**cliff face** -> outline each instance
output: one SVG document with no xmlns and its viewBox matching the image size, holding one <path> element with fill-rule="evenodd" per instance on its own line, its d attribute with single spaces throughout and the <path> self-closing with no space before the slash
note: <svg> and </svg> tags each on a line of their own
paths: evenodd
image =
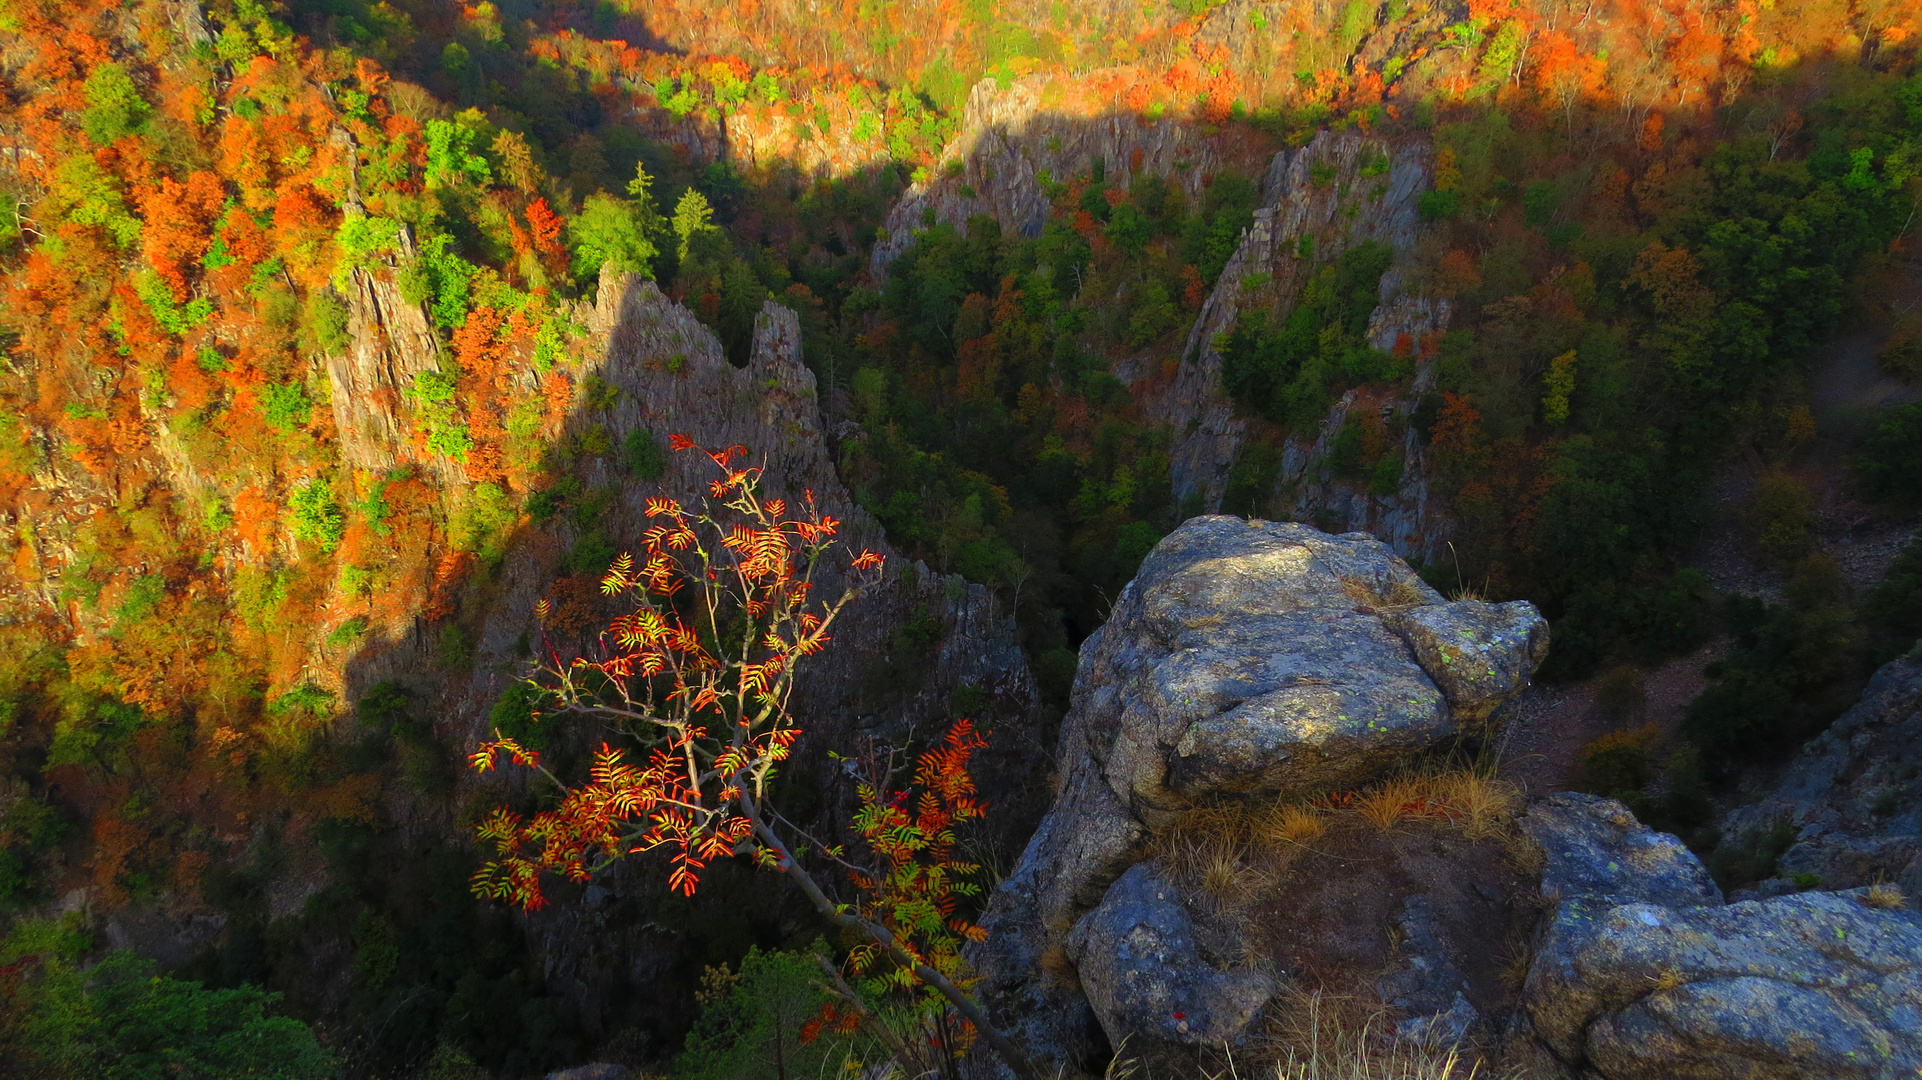
<svg viewBox="0 0 1922 1080">
<path fill-rule="evenodd" d="M 1109 180 L 1125 188 L 1134 175 L 1164 176 L 1195 200 L 1201 193 L 1203 180 L 1229 161 L 1242 162 L 1252 156 L 1248 148 L 1226 145 L 1191 122 L 1171 118 L 1151 120 L 1080 94 L 1069 97 L 1064 76 L 1029 76 L 1003 85 L 993 78 L 980 81 L 970 90 L 960 132 L 942 151 L 934 177 L 909 187 L 889 213 L 883 238 L 874 247 L 869 264 L 876 277 L 915 242 L 915 231 L 938 222 L 962 228 L 970 217 L 981 213 L 995 218 L 1006 231 L 1026 237 L 1038 236 L 1051 210 L 1042 175 L 1059 180 L 1088 171 L 1099 160 Z"/>
<path fill-rule="evenodd" d="M 1222 387 L 1222 356 L 1216 343 L 1244 314 L 1261 311 L 1286 320 L 1315 271 L 1359 244 L 1371 240 L 1393 248 L 1397 263 L 1384 275 L 1367 334 L 1369 346 L 1416 359 L 1416 377 L 1407 392 L 1349 391 L 1315 430 L 1284 439 L 1279 472 L 1262 499 L 1272 512 L 1372 531 L 1404 555 L 1431 557 L 1448 535 L 1448 520 L 1429 495 L 1421 437 L 1404 422 L 1433 384 L 1432 358 L 1451 315 L 1449 302 L 1422 296 L 1406 280 L 1418 231 L 1417 198 L 1428 185 L 1428 146 L 1416 141 L 1389 142 L 1350 131 L 1324 132 L 1304 147 L 1266 154 L 1245 139 L 1231 146 L 1191 120 L 1147 119 L 1123 108 L 1093 109 L 1086 93 L 1069 96 L 1059 76 L 1031 76 L 1006 85 L 983 79 L 970 94 L 961 133 L 944 149 L 936 175 L 909 188 L 892 209 L 869 266 L 877 279 L 934 222 L 962 228 L 971 216 L 985 214 L 1016 235 L 1038 236 L 1052 207 L 1043 181 L 1087 173 L 1098 160 L 1108 178 L 1124 188 L 1136 174 L 1163 176 L 1198 201 L 1208 178 L 1224 167 L 1263 169 L 1262 204 L 1192 326 L 1172 380 L 1163 376 L 1164 357 L 1149 352 L 1117 360 L 1114 374 L 1132 385 L 1147 418 L 1173 428 L 1172 483 L 1177 500 L 1194 499 L 1205 511 L 1219 510 L 1229 475 L 1259 423 L 1240 415 Z M 1330 476 L 1329 455 L 1352 411 L 1370 409 L 1400 431 L 1401 480 L 1394 493 L 1383 496 Z"/>
<path fill-rule="evenodd" d="M 423 304 L 406 302 L 392 275 L 356 267 L 347 288 L 349 347 L 326 358 L 326 370 L 341 459 L 350 468 L 384 471 L 405 462 L 431 469 L 445 484 L 465 481 L 464 468 L 449 458 L 421 453 L 415 434 L 413 396 L 419 375 L 440 370 L 438 339 Z M 411 242 L 406 242 L 403 258 L 412 258 Z"/>
<path fill-rule="evenodd" d="M 1370 321 L 1368 340 L 1371 347 L 1418 357 L 1417 377 L 1409 394 L 1384 396 L 1364 389 L 1347 392 L 1314 433 L 1288 439 L 1272 495 L 1276 508 L 1305 519 L 1331 513 L 1350 528 L 1372 531 L 1405 555 L 1427 555 L 1445 534 L 1441 517 L 1429 503 L 1419 438 L 1412 429 L 1403 433 L 1403 480 L 1394 495 L 1382 497 L 1329 481 L 1327 463 L 1333 441 L 1354 408 L 1407 415 L 1432 384 L 1432 352 L 1450 317 L 1448 302 L 1404 294 L 1405 270 L 1418 232 L 1417 199 L 1428 181 L 1427 148 L 1419 143 L 1392 144 L 1350 132 L 1324 132 L 1303 148 L 1276 153 L 1264 178 L 1264 204 L 1208 297 L 1184 347 L 1180 367 L 1170 383 L 1144 382 L 1143 406 L 1150 416 L 1175 428 L 1172 483 L 1177 498 L 1198 498 L 1203 509 L 1219 509 L 1230 471 L 1251 438 L 1251 421 L 1239 415 L 1222 386 L 1222 357 L 1216 342 L 1246 313 L 1264 310 L 1283 320 L 1298 303 L 1310 274 L 1344 252 L 1369 239 L 1392 247 L 1398 264 L 1382 277 L 1379 306 Z M 1124 373 L 1138 381 L 1153 367 L 1145 364 Z"/>
<path fill-rule="evenodd" d="M 1042 762 L 1021 749 L 1039 735 L 1038 695 L 1009 617 L 988 590 L 902 561 L 838 481 L 823 442 L 813 375 L 801 364 L 799 320 L 792 311 L 769 301 L 757 319 L 752 356 L 744 368 L 731 367 L 713 333 L 648 280 L 604 273 L 594 306 L 577 309 L 576 322 L 587 328 L 564 371 L 579 383 L 596 376 L 619 392 L 605 408 L 581 409 L 569 422 L 569 436 L 599 425 L 616 445 L 643 427 L 663 443 L 669 433 L 684 434 L 702 446 L 743 445 L 765 470 L 765 491 L 794 501 L 811 491 L 825 512 L 843 522 L 841 536 L 852 549 L 870 548 L 889 557 L 887 580 L 845 614 L 828 649 L 810 661 L 792 704 L 806 734 L 788 771 L 795 783 L 818 793 L 804 817 L 826 834 L 838 833 L 849 806 L 826 749 L 850 751 L 868 736 L 898 745 L 939 732 L 958 690 L 987 705 L 980 717 L 994 726 L 998 748 L 983 761 L 984 792 L 997 808 L 1003 843 L 1016 843 L 1040 812 L 1034 794 Z M 551 991 L 588 1016 L 598 1015 L 637 986 L 655 984 L 683 961 L 683 943 L 653 918 L 664 897 L 657 869 L 638 858 L 613 869 L 575 899 L 524 920 Z M 525 528 L 497 571 L 494 601 L 480 628 L 472 679 L 446 689 L 443 698 L 465 745 L 486 734 L 488 706 L 518 668 L 522 637 L 534 624 L 533 607 L 554 582 L 556 556 L 582 529 L 576 523 L 547 532 Z M 637 548 L 647 496 L 663 494 L 694 500 L 714 475 L 705 454 L 672 453 L 658 482 L 637 483 L 604 457 L 585 463 L 584 480 L 615 492 L 597 525 Z M 723 880 L 704 902 L 778 915 L 778 887 Z M 412 652 L 402 647 L 392 657 L 364 656 L 353 683 L 402 672 Z M 839 584 L 831 575 L 818 586 L 823 595 L 835 596 Z M 565 737 L 592 742 L 601 734 L 581 731 Z"/>
<path fill-rule="evenodd" d="M 1772 828 L 1787 827 L 1795 838 L 1780 858 L 1775 876 L 1755 886 L 1755 895 L 1768 896 L 1794 891 L 1811 876 L 1822 888 L 1838 889 L 1892 882 L 1911 896 L 1922 895 L 1922 762 L 1918 761 L 1922 738 L 1922 658 L 1912 654 L 1878 669 L 1859 702 L 1801 750 L 1774 791 L 1758 802 L 1731 813 L 1724 828 L 1732 836 L 1761 844 Z"/>
</svg>

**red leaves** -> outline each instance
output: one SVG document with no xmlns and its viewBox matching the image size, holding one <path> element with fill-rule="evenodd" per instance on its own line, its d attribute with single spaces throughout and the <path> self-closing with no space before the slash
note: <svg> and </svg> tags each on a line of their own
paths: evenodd
<svg viewBox="0 0 1922 1080">
<path fill-rule="evenodd" d="M 563 229 L 563 221 L 550 207 L 544 197 L 538 197 L 529 204 L 525 214 L 534 248 L 543 254 L 553 255 L 562 253 L 559 238 Z"/>
<path fill-rule="evenodd" d="M 850 878 L 863 893 L 863 913 L 888 927 L 911 956 L 951 978 L 960 974 L 962 942 L 983 940 L 986 932 L 955 915 L 961 897 L 977 895 L 981 889 L 970 880 L 980 867 L 957 856 L 955 824 L 983 816 L 986 806 L 977 800 L 968 767 L 974 753 L 987 745 L 968 720 L 957 721 L 943 739 L 918 757 L 913 789 L 889 792 L 873 782 L 860 785 L 861 804 L 852 828 L 875 860 L 866 870 L 850 871 Z M 872 950 L 857 950 L 851 958 L 858 974 L 873 977 L 885 962 Z M 905 988 L 914 983 L 911 973 L 891 972 L 886 976 Z"/>
<path fill-rule="evenodd" d="M 691 509 L 664 495 L 647 499 L 646 556 L 622 554 L 599 583 L 602 596 L 627 598 L 633 606 L 607 623 L 596 658 L 563 663 L 550 649 L 542 687 L 565 708 L 601 714 L 650 744 L 645 765 L 635 765 L 620 748 L 602 745 L 583 784 L 567 788 L 560 806 L 524 820 L 502 811 L 481 825 L 481 837 L 495 845 L 496 855 L 472 880 L 475 893 L 531 909 L 544 903 L 540 881 L 548 872 L 583 881 L 613 857 L 661 849 L 669 851 L 669 886 L 690 896 L 714 859 L 750 853 L 766 866 L 776 860 L 754 845 L 751 813 L 778 764 L 787 759 L 800 731 L 784 708 L 800 660 L 824 647 L 834 617 L 883 563 L 870 551 L 852 560 L 857 581 L 836 605 L 811 600 L 813 559 L 839 526 L 806 499 L 807 515 L 790 519 L 784 500 L 758 500 L 759 469 L 733 469 L 746 447 L 702 448 L 678 434 L 669 441 L 678 450 L 701 450 L 724 474 L 714 489 L 728 501 Z M 496 738 L 469 758 L 476 771 L 495 769 L 504 754 L 518 764 L 538 767 L 539 758 L 510 740 Z M 979 812 L 970 801 L 949 798 L 954 781 L 946 779 L 932 823 Z M 950 743 L 933 769 L 965 765 L 965 743 Z"/>
</svg>

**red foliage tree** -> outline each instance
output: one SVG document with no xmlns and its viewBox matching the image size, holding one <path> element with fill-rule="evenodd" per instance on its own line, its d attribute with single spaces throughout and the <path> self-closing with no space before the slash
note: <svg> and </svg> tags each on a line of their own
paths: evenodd
<svg viewBox="0 0 1922 1080">
<path fill-rule="evenodd" d="M 644 759 L 630 762 L 627 750 L 604 742 L 593 758 L 586 784 L 570 785 L 548 773 L 566 792 L 559 807 L 527 817 L 500 808 L 478 828 L 497 855 L 474 875 L 475 893 L 535 910 L 546 904 L 541 878 L 549 871 L 580 882 L 624 855 L 663 849 L 670 856 L 670 887 L 692 896 L 710 862 L 740 854 L 787 875 L 826 918 L 863 936 L 908 979 L 933 988 L 987 1039 L 1018 1073 L 1031 1074 L 1023 1056 L 954 980 L 942 955 L 925 952 L 890 913 L 835 902 L 795 856 L 768 801 L 770 781 L 802 732 L 788 708 L 800 665 L 827 645 L 833 624 L 853 601 L 879 581 L 883 558 L 868 550 L 851 559 L 839 597 L 826 602 L 813 594 L 835 544 L 839 522 L 819 511 L 810 492 L 792 517 L 785 501 L 761 497 L 759 469 L 740 465 L 745 447 L 705 450 L 676 434 L 673 449 L 705 452 L 720 472 L 698 510 L 661 496 L 649 499 L 645 558 L 620 557 L 602 583 L 602 592 L 631 606 L 606 627 L 597 657 L 564 661 L 548 641 L 529 681 L 548 713 L 583 713 L 612 724 L 646 747 Z M 539 769 L 539 753 L 498 732 L 470 758 L 477 771 L 491 770 L 504 758 Z M 966 742 L 948 748 L 965 764 Z"/>
</svg>

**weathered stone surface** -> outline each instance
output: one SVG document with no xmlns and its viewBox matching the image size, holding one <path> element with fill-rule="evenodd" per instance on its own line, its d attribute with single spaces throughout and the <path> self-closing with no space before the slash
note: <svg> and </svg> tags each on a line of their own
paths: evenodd
<svg viewBox="0 0 1922 1080">
<path fill-rule="evenodd" d="M 444 456 L 418 453 L 415 447 L 413 393 L 419 375 L 440 370 L 439 340 L 423 304 L 403 299 L 391 272 L 355 268 L 345 289 L 351 341 L 347 348 L 324 359 L 330 384 L 330 397 L 343 462 L 354 468 L 382 471 L 408 461 L 450 483 L 464 481 L 465 468 Z M 403 230 L 397 263 L 413 258 L 411 234 Z"/>
<path fill-rule="evenodd" d="M 1525 832 L 1540 848 L 1543 854 L 1542 895 L 1549 900 L 1601 897 L 1624 903 L 1639 902 L 1679 907 L 1722 904 L 1723 896 L 1698 858 L 1674 836 L 1643 828 L 1626 806 L 1616 800 L 1566 791 L 1534 803 L 1521 823 Z"/>
<path fill-rule="evenodd" d="M 1158 877 L 1149 864 L 1137 864 L 1112 885 L 1099 906 L 1078 921 L 1068 940 L 1068 954 L 1077 966 L 1084 991 L 1112 1046 L 1129 1037 L 1170 1043 L 1217 1047 L 1236 1039 L 1277 990 L 1274 974 L 1260 969 L 1221 969 L 1204 960 L 1197 948 L 1194 925 L 1174 886 Z"/>
<path fill-rule="evenodd" d="M 1531 603 L 1515 602 L 1491 605 L 1474 602 L 1460 602 L 1444 606 L 1425 606 L 1384 611 L 1384 621 L 1409 645 L 1421 666 L 1441 689 L 1458 724 L 1484 718 L 1518 686 L 1524 684 L 1545 658 L 1549 642 L 1547 626 Z"/>
<path fill-rule="evenodd" d="M 1851 1078 L 1878 1080 L 1913 1077 L 1922 1060 L 1922 915 L 1872 906 L 1866 890 L 1801 895 L 1725 905 L 1702 865 L 1673 838 L 1645 830 L 1619 802 L 1564 793 L 1531 809 L 1523 827 L 1544 851 L 1543 893 L 1559 902 L 1530 970 L 1523 998 L 1536 1035 L 1565 1062 L 1591 1069 L 1609 1080 Z"/>
<path fill-rule="evenodd" d="M 1565 902 L 1527 984 L 1528 1011 L 1538 1033 L 1556 1052 L 1569 1061 L 1585 1060 L 1609 1080 L 1692 1078 L 1914 1077 L 1922 1059 L 1922 919 L 1915 912 L 1871 908 L 1859 893 L 1810 893 L 1724 906 L 1674 908 L 1642 903 Z"/>
<path fill-rule="evenodd" d="M 1800 752 L 1773 793 L 1755 804 L 1730 813 L 1724 827 L 1730 835 L 1759 834 L 1781 821 L 1795 828 L 1796 840 L 1778 862 L 1779 876 L 1756 887 L 1755 896 L 1791 891 L 1795 874 L 1813 875 L 1821 888 L 1848 888 L 1887 879 L 1912 898 L 1922 894 L 1922 741 L 1922 655 L 1913 655 L 1888 663 L 1876 673 L 1859 702 Z"/>
<path fill-rule="evenodd" d="M 1406 756 L 1441 744 L 1462 731 L 1440 687 L 1382 612 L 1434 609 L 1424 632 L 1452 642 L 1499 622 L 1506 645 L 1484 649 L 1520 686 L 1532 669 L 1541 631 L 1525 625 L 1524 608 L 1492 615 L 1484 604 L 1447 604 L 1383 544 L 1365 534 L 1330 536 L 1305 525 L 1206 516 L 1189 521 L 1160 542 L 1118 600 L 1110 621 L 1083 644 L 1072 704 L 1060 743 L 1061 787 L 1053 809 L 992 901 L 984 921 L 991 938 L 974 956 L 1004 1006 L 1043 1052 L 1072 1059 L 1090 1035 L 1073 1030 L 1077 993 L 1051 976 L 1031 977 L 1060 948 L 1070 928 L 1133 862 L 1145 831 L 1194 799 L 1228 792 L 1306 796 L 1361 785 Z M 1480 711 L 1494 693 L 1486 679 L 1469 696 Z"/>
<path fill-rule="evenodd" d="M 1451 1046 L 1462 1041 L 1481 1016 L 1466 997 L 1467 981 L 1454 960 L 1454 943 L 1445 940 L 1429 898 L 1419 894 L 1408 897 L 1396 922 L 1404 965 L 1377 980 L 1376 991 L 1383 1002 L 1412 1014 L 1397 1024 L 1394 1035 L 1400 1040 Z"/>
<path fill-rule="evenodd" d="M 1047 102 L 1051 88 L 1060 96 L 1053 75 L 1034 75 L 1003 84 L 993 78 L 979 81 L 970 91 L 959 133 L 944 149 L 934 175 L 911 186 L 892 206 L 884 227 L 888 235 L 875 244 L 870 257 L 871 272 L 883 278 L 889 265 L 915 244 L 915 232 L 937 222 L 963 229 L 973 214 L 993 216 L 1007 234 L 1039 236 L 1052 203 L 1040 178 L 1045 172 L 1058 179 L 1089 171 L 1099 159 L 1107 179 L 1125 188 L 1135 175 L 1164 176 L 1193 201 L 1202 196 L 1202 177 L 1220 170 L 1222 162 L 1214 144 L 1197 126 L 1172 118 L 1150 121 L 1130 116 L 1061 113 L 1062 101 Z"/>
</svg>

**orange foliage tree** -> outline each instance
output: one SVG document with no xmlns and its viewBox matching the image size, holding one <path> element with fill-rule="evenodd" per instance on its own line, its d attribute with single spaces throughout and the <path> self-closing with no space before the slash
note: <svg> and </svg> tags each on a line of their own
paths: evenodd
<svg viewBox="0 0 1922 1080">
<path fill-rule="evenodd" d="M 496 854 L 472 879 L 476 894 L 533 910 L 546 905 L 542 882 L 548 872 L 579 882 L 626 855 L 662 849 L 669 853 L 671 888 L 691 896 L 712 861 L 739 855 L 786 874 L 826 918 L 870 941 L 857 962 L 864 969 L 884 956 L 908 983 L 930 986 L 1022 1076 L 1032 1075 L 1024 1057 L 960 986 L 949 912 L 933 906 L 937 926 L 924 926 L 929 895 L 889 870 L 866 880 L 871 903 L 838 904 L 796 857 L 769 802 L 772 777 L 802 733 L 788 707 L 801 663 L 827 646 L 833 624 L 856 598 L 879 582 L 884 558 L 868 550 L 851 559 L 840 595 L 830 601 L 815 597 L 816 579 L 837 547 L 838 521 L 818 510 L 811 491 L 792 517 L 785 501 L 761 497 L 761 469 L 739 465 L 746 448 L 705 449 L 676 434 L 673 449 L 706 453 L 721 474 L 696 510 L 664 496 L 649 499 L 645 558 L 619 557 L 601 587 L 630 606 L 605 629 L 597 655 L 565 661 L 547 641 L 528 681 L 546 714 L 575 713 L 599 719 L 646 749 L 644 759 L 630 761 L 626 749 L 603 742 L 582 785 L 546 773 L 566 793 L 557 808 L 527 817 L 499 808 L 477 829 Z M 962 816 L 978 812 L 962 779 L 938 768 L 925 779 L 941 784 L 913 823 L 937 837 Z M 469 760 L 483 773 L 506 759 L 540 769 L 540 754 L 498 731 Z M 964 731 L 932 760 L 964 765 L 974 746 Z M 891 868 L 915 853 L 875 849 Z"/>
</svg>

